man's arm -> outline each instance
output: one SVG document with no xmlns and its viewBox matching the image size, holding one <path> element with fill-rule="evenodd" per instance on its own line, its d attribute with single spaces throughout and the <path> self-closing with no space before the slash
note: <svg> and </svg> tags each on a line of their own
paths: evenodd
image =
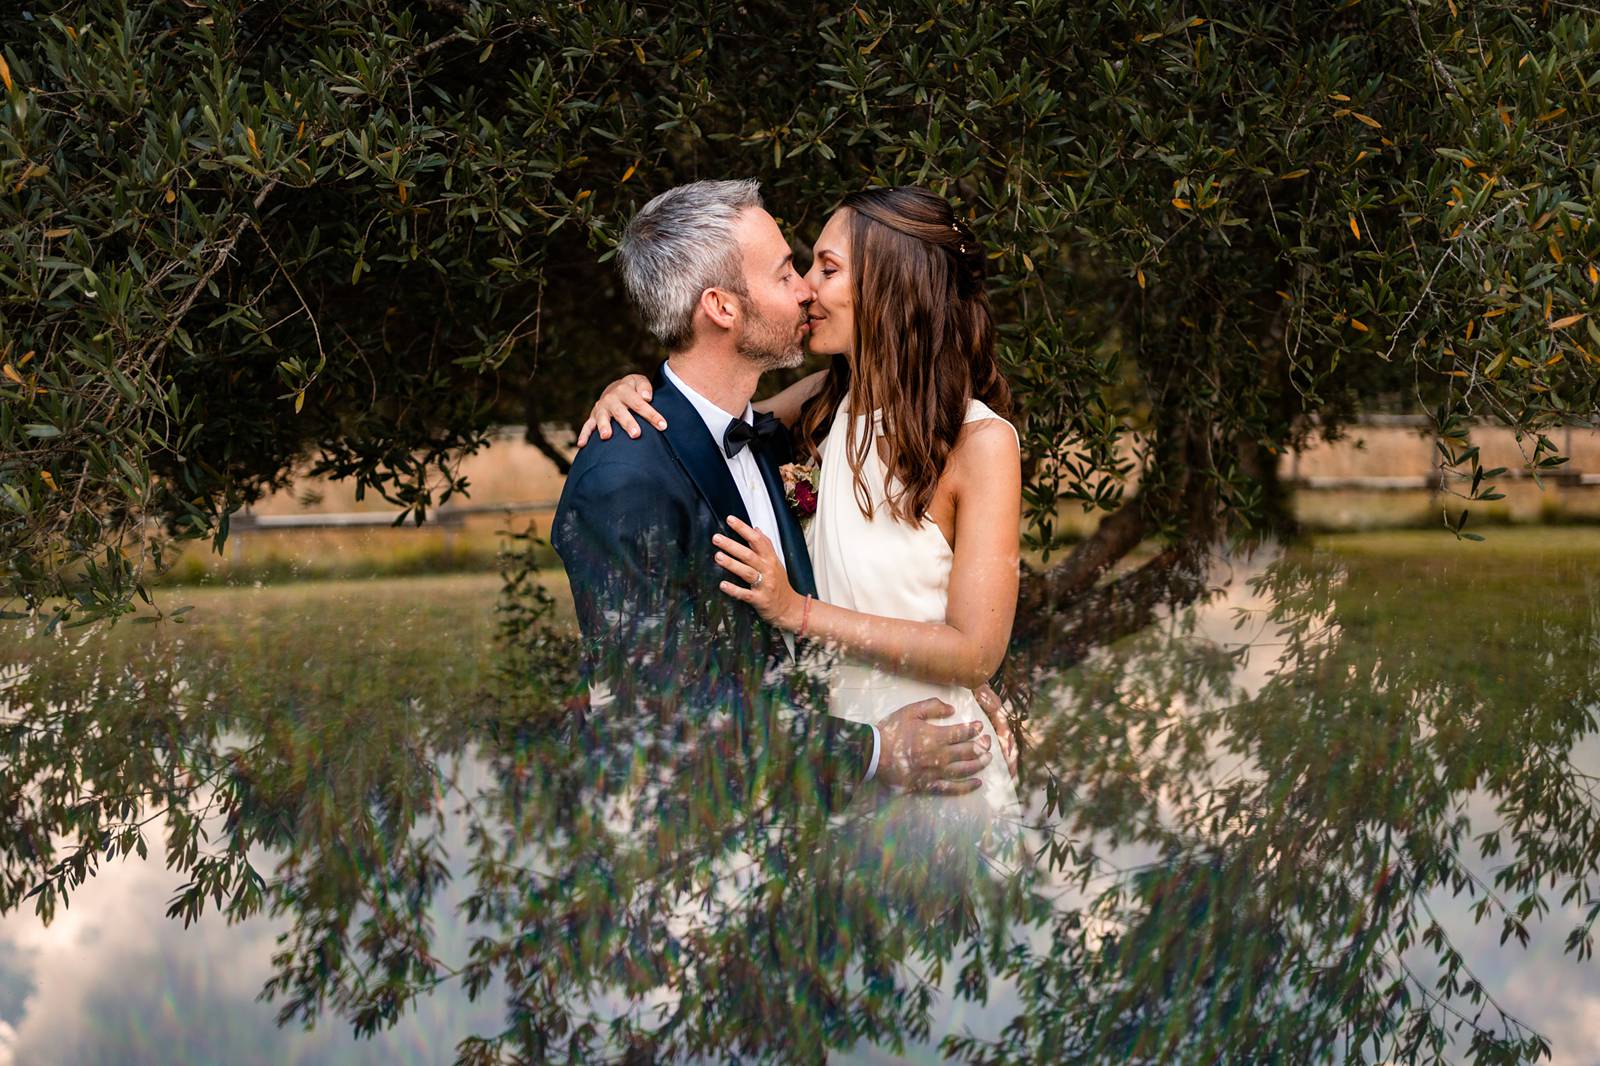
<svg viewBox="0 0 1600 1066">
<path fill-rule="evenodd" d="M 669 613 L 675 585 L 682 582 L 681 552 L 672 543 L 682 535 L 686 516 L 671 498 L 650 491 L 643 468 L 630 464 L 603 461 L 580 464 L 565 485 L 551 531 L 551 542 L 566 568 L 584 648 L 583 673 L 592 690 L 610 690 L 633 679 L 644 689 L 665 692 L 672 680 Z"/>
</svg>

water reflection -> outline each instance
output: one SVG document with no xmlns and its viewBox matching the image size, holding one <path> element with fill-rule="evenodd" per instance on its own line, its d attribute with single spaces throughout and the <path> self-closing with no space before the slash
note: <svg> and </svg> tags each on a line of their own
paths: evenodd
<svg viewBox="0 0 1600 1066">
<path fill-rule="evenodd" d="M 792 766 L 806 767 L 805 736 L 778 722 L 692 723 L 647 703 L 590 716 L 574 713 L 570 639 L 526 570 L 512 570 L 494 659 L 438 682 L 459 650 L 434 618 L 360 636 L 372 607 L 355 603 L 351 631 L 274 637 L 24 641 L 4 669 L 0 767 L 0 1016 L 21 1061 L 208 1061 L 226 1047 L 270 1061 L 685 1061 L 793 1061 L 829 1047 L 833 1061 L 933 1060 L 937 1048 L 968 1062 L 1532 1061 L 1550 1035 L 1558 1062 L 1586 1056 L 1596 995 L 1588 931 L 1600 908 L 1594 716 L 1600 704 L 1600 583 L 1576 555 L 1474 562 L 1303 550 L 1231 564 L 1212 599 L 1065 670 L 1045 646 L 1017 651 L 1032 694 L 1023 769 L 1032 856 L 973 869 L 853 846 L 851 809 L 824 815 L 807 774 L 749 776 L 729 754 L 758 734 L 796 745 Z M 1565 966 L 1558 1008 L 1533 974 Z M 172 923 L 145 904 L 169 899 Z M 239 1009 L 263 989 L 271 1006 Z"/>
</svg>

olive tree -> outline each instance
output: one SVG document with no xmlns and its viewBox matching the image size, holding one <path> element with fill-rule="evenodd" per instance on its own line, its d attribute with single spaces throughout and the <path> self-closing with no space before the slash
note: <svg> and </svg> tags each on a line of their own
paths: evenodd
<svg viewBox="0 0 1600 1066">
<path fill-rule="evenodd" d="M 13 604 L 87 619 L 126 612 L 172 536 L 226 538 L 229 514 L 303 468 L 356 481 L 417 517 L 467 488 L 456 466 L 498 420 L 540 423 L 578 420 L 601 382 L 658 357 L 625 311 L 608 258 L 622 222 L 654 192 L 699 176 L 754 175 L 797 242 L 809 240 L 842 194 L 867 184 L 920 183 L 947 195 L 983 238 L 1026 450 L 1028 537 L 1046 563 L 1026 584 L 1022 625 L 1076 651 L 1143 625 L 1160 607 L 1198 594 L 1205 555 L 1224 542 L 1287 530 L 1277 457 L 1375 403 L 1429 412 L 1444 443 L 1455 534 L 1495 482 L 1469 443 L 1476 418 L 1516 426 L 1535 472 L 1562 461 L 1548 430 L 1596 416 L 1600 163 L 1600 19 L 1580 5 L 1551 2 L 1164 2 L 957 4 L 921 0 L 792 6 L 700 0 L 688 4 L 330 0 L 235 6 L 215 0 L 62 0 L 1 13 L 0 218 L 0 558 Z M 1058 526 L 1063 506 L 1098 513 L 1095 532 L 1072 544 Z M 1106 580 L 1108 569 L 1148 542 L 1148 561 Z"/>
</svg>

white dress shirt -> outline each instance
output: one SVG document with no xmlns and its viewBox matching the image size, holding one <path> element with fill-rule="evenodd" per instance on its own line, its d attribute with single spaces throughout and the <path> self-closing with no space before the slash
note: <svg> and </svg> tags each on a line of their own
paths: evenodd
<svg viewBox="0 0 1600 1066">
<path fill-rule="evenodd" d="M 766 535 L 771 542 L 781 565 L 786 567 L 785 553 L 774 507 L 751 447 L 742 448 L 733 458 L 727 458 L 723 443 L 724 434 L 734 417 L 687 385 L 673 370 L 669 362 L 663 366 L 664 375 L 682 394 L 699 414 L 728 465 L 730 473 L 744 503 L 752 525 Z M 881 740 L 877 725 L 872 725 L 873 748 L 865 780 L 874 779 L 879 760 Z M 743 422 L 754 424 L 754 408 L 747 402 L 742 417 Z M 794 636 L 786 630 L 781 634 L 792 656 L 795 651 Z"/>
</svg>

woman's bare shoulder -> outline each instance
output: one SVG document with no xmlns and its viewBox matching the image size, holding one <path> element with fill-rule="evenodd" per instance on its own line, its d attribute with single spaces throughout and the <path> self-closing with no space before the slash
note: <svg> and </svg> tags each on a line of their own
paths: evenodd
<svg viewBox="0 0 1600 1066">
<path fill-rule="evenodd" d="M 989 413 L 982 417 L 970 419 L 963 424 L 951 458 L 985 465 L 996 462 L 1017 462 L 1020 450 L 1019 434 L 1011 423 L 998 415 Z"/>
<path fill-rule="evenodd" d="M 970 421 L 963 425 L 948 462 L 953 489 L 958 496 L 973 492 L 986 493 L 997 490 L 1020 491 L 1020 452 L 1017 432 L 1009 422 L 996 416 Z"/>
</svg>

